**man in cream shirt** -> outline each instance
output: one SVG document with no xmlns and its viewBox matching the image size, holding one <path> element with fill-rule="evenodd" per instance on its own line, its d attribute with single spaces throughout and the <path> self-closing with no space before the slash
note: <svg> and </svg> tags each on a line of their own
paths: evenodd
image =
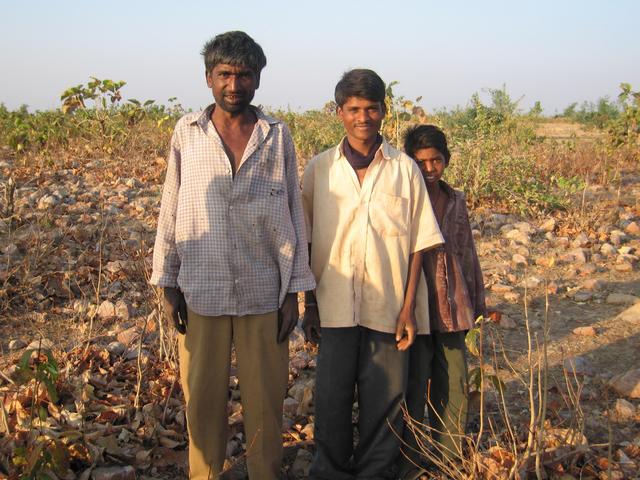
<svg viewBox="0 0 640 480">
<path fill-rule="evenodd" d="M 398 454 L 402 429 L 402 405 L 408 370 L 407 350 L 418 333 L 429 333 L 426 286 L 421 272 L 422 251 L 442 244 L 443 240 L 432 210 L 421 173 L 411 158 L 390 146 L 378 133 L 386 111 L 384 82 L 372 70 L 356 69 L 345 73 L 335 89 L 337 111 L 347 134 L 340 144 L 313 158 L 306 167 L 303 180 L 303 205 L 310 242 L 311 266 L 317 282 L 317 292 L 307 292 L 304 325 L 308 339 L 320 341 L 316 380 L 315 429 L 316 454 L 309 477 L 316 479 L 393 478 L 393 465 Z M 357 386 L 359 414 L 358 422 L 359 443 L 353 448 L 352 410 Z"/>
</svg>

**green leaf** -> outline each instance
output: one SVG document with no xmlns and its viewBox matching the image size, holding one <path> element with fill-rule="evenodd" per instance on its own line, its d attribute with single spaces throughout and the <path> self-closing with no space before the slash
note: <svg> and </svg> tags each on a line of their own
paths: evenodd
<svg viewBox="0 0 640 480">
<path fill-rule="evenodd" d="M 480 332 L 479 328 L 474 328 L 469 330 L 465 337 L 465 343 L 468 350 L 473 356 L 478 357 L 480 355 L 478 347 L 478 340 Z"/>
</svg>

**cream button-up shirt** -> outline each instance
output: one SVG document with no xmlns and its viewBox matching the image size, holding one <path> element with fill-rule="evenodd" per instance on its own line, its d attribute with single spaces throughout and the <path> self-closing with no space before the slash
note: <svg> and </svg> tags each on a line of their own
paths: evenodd
<svg viewBox="0 0 640 480">
<path fill-rule="evenodd" d="M 444 242 L 435 218 L 421 173 L 413 160 L 384 141 L 368 169 L 361 186 L 355 172 L 344 155 L 342 148 L 343 140 L 340 144 L 314 157 L 306 167 L 303 179 L 303 205 L 308 237 L 311 243 L 311 267 L 317 282 L 316 294 L 322 327 L 350 327 L 358 325 L 382 332 L 394 333 L 398 316 L 404 301 L 410 254 L 425 249 L 431 248 Z M 425 279 L 421 274 L 416 301 L 416 316 L 419 334 L 429 333 L 428 300 Z"/>
</svg>

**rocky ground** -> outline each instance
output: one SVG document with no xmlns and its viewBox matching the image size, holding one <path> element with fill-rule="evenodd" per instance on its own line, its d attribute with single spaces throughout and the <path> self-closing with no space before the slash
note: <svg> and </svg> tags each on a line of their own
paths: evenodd
<svg viewBox="0 0 640 480">
<path fill-rule="evenodd" d="M 6 155 L 0 162 L 0 305 L 0 479 L 9 471 L 54 471 L 58 478 L 180 478 L 185 476 L 186 440 L 184 410 L 176 368 L 174 332 L 160 321 L 156 293 L 147 284 L 164 167 L 162 158 L 128 165 L 114 161 L 65 162 L 63 168 L 23 166 Z M 474 232 L 485 276 L 491 319 L 483 324 L 483 349 L 487 372 L 495 373 L 506 384 L 504 403 L 488 381 L 484 383 L 483 411 L 502 436 L 505 404 L 514 426 L 526 425 L 529 419 L 527 373 L 531 364 L 537 372 L 547 325 L 548 386 L 545 429 L 584 434 L 584 449 L 572 454 L 573 470 L 559 457 L 546 462 L 548 473 L 599 478 L 611 471 L 612 478 L 634 478 L 640 468 L 640 176 L 628 171 L 621 188 L 590 187 L 579 200 L 583 211 L 576 218 L 563 214 L 527 220 L 482 209 L 473 212 Z M 313 397 L 315 350 L 306 345 L 298 329 L 291 338 L 290 386 L 285 404 L 286 473 L 289 478 L 305 478 L 313 448 Z M 230 478 L 243 478 L 244 435 L 237 377 L 232 373 L 230 380 Z M 484 470 L 499 479 L 509 462 L 488 452 Z M 471 427 L 477 430 L 479 419 L 477 403 Z M 528 337 L 533 343 L 533 356 L 528 356 Z"/>
</svg>

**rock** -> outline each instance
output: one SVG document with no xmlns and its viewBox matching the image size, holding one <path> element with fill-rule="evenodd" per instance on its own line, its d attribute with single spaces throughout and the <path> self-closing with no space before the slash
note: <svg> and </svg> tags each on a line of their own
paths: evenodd
<svg viewBox="0 0 640 480">
<path fill-rule="evenodd" d="M 116 260 L 118 261 L 112 261 L 107 263 L 104 270 L 112 274 L 116 274 L 116 273 L 124 271 L 127 265 L 127 262 L 120 260 Z"/>
<path fill-rule="evenodd" d="M 590 361 L 583 357 L 577 356 L 579 357 L 570 357 L 564 360 L 563 364 L 563 368 L 570 374 L 590 376 L 594 374 L 594 370 L 592 365 Z"/>
<path fill-rule="evenodd" d="M 526 222 L 518 222 L 513 225 L 513 227 L 522 232 L 526 234 L 531 234 L 535 233 L 535 229 L 530 223 Z"/>
<path fill-rule="evenodd" d="M 536 265 L 549 268 L 553 266 L 554 265 L 556 260 L 554 256 L 544 256 L 542 257 L 537 257 L 535 261 Z"/>
<path fill-rule="evenodd" d="M 587 326 L 583 327 L 578 327 L 574 329 L 573 330 L 573 334 L 580 336 L 594 337 L 597 333 L 594 327 L 590 326 Z"/>
<path fill-rule="evenodd" d="M 541 230 L 542 230 L 546 232 L 552 232 L 556 227 L 557 223 L 555 219 L 553 218 L 549 218 L 543 222 L 540 226 Z"/>
<path fill-rule="evenodd" d="M 41 349 L 52 350 L 54 349 L 54 345 L 52 341 L 48 339 L 44 338 L 41 339 L 32 341 L 26 348 L 28 350 L 34 350 Z"/>
<path fill-rule="evenodd" d="M 612 245 L 608 243 L 604 243 L 600 248 L 600 253 L 605 256 L 612 256 L 612 255 L 616 254 L 616 248 Z"/>
<path fill-rule="evenodd" d="M 139 328 L 135 326 L 130 328 L 129 328 L 118 333 L 117 336 L 118 341 L 122 343 L 126 346 L 130 346 L 138 337 L 140 333 Z"/>
<path fill-rule="evenodd" d="M 627 237 L 624 232 L 623 232 L 619 230 L 614 230 L 610 232 L 610 236 L 609 236 L 611 244 L 615 245 L 613 246 L 618 246 L 622 243 L 626 241 Z"/>
<path fill-rule="evenodd" d="M 527 246 L 531 242 L 528 234 L 517 229 L 511 229 L 505 234 L 505 238 L 509 239 Z"/>
<path fill-rule="evenodd" d="M 587 246 L 589 243 L 589 239 L 587 235 L 581 231 L 574 239 L 571 243 L 571 246 L 575 248 L 579 248 Z"/>
<path fill-rule="evenodd" d="M 630 223 L 625 227 L 625 232 L 632 235 L 640 235 L 640 225 L 636 222 L 634 221 Z"/>
<path fill-rule="evenodd" d="M 628 308 L 621 313 L 617 316 L 617 320 L 625 321 L 636 325 L 640 325 L 640 303 L 636 303 L 636 304 Z"/>
<path fill-rule="evenodd" d="M 310 356 L 307 351 L 303 350 L 299 350 L 290 360 L 290 365 L 294 368 L 298 370 L 302 370 L 302 369 L 306 368 L 310 360 Z"/>
<path fill-rule="evenodd" d="M 120 319 L 126 321 L 130 319 L 134 314 L 134 310 L 132 306 L 127 302 L 123 300 L 119 300 L 115 306 L 115 316 Z"/>
<path fill-rule="evenodd" d="M 527 265 L 527 259 L 522 255 L 518 253 L 512 255 L 512 262 L 517 265 Z"/>
<path fill-rule="evenodd" d="M 45 210 L 56 206 L 61 203 L 59 198 L 53 195 L 45 195 L 39 199 L 37 205 L 37 210 Z"/>
<path fill-rule="evenodd" d="M 230 458 L 234 456 L 239 453 L 242 447 L 242 443 L 237 439 L 236 438 L 232 438 L 228 443 L 226 449 L 226 458 Z"/>
<path fill-rule="evenodd" d="M 605 284 L 603 280 L 597 279 L 588 279 L 583 282 L 582 287 L 583 289 L 593 291 L 601 291 L 604 287 Z"/>
<path fill-rule="evenodd" d="M 303 349 L 305 344 L 304 332 L 300 326 L 296 326 L 294 330 L 291 334 L 289 338 L 289 350 L 294 352 Z"/>
<path fill-rule="evenodd" d="M 106 348 L 109 353 L 114 356 L 121 356 L 126 351 L 126 347 L 123 343 L 116 341 L 112 341 L 114 342 L 109 343 Z"/>
<path fill-rule="evenodd" d="M 547 286 L 547 292 L 549 295 L 553 295 L 557 294 L 560 289 L 559 285 L 558 284 L 554 282 L 550 282 Z"/>
<path fill-rule="evenodd" d="M 609 382 L 610 387 L 621 395 L 631 398 L 640 398 L 640 368 L 638 369 L 630 370 L 622 374 L 614 376 Z"/>
<path fill-rule="evenodd" d="M 573 295 L 573 299 L 577 302 L 585 302 L 590 300 L 593 296 L 592 292 L 581 290 L 577 290 Z"/>
<path fill-rule="evenodd" d="M 22 349 L 27 346 L 26 342 L 20 339 L 15 339 L 10 341 L 8 346 L 9 350 L 14 351 Z"/>
<path fill-rule="evenodd" d="M 491 290 L 494 292 L 498 293 L 502 293 L 511 292 L 513 289 L 513 287 L 499 283 L 496 283 L 491 286 Z"/>
<path fill-rule="evenodd" d="M 126 465 L 128 466 L 101 467 L 94 469 L 91 474 L 91 478 L 94 480 L 135 480 L 136 478 L 135 470 L 132 466 Z"/>
<path fill-rule="evenodd" d="M 500 318 L 499 323 L 498 321 L 499 326 L 505 329 L 515 329 L 517 326 L 516 322 L 511 318 L 508 316 L 503 314 Z"/>
<path fill-rule="evenodd" d="M 585 264 L 587 261 L 587 254 L 584 248 L 574 248 L 561 257 L 562 260 L 570 263 Z"/>
<path fill-rule="evenodd" d="M 597 272 L 597 266 L 593 263 L 586 263 L 578 267 L 578 270 L 581 275 L 585 276 L 592 275 Z"/>
<path fill-rule="evenodd" d="M 636 409 L 634 405 L 628 401 L 624 399 L 617 399 L 610 413 L 613 418 L 619 421 L 626 421 L 633 420 L 636 414 Z"/>
<path fill-rule="evenodd" d="M 633 271 L 633 264 L 628 262 L 624 262 L 622 263 L 617 263 L 614 267 L 615 270 L 621 272 L 629 272 Z"/>
<path fill-rule="evenodd" d="M 297 451 L 296 457 L 291 467 L 291 474 L 297 479 L 308 478 L 310 469 L 311 463 L 313 459 L 313 455 L 308 451 L 302 448 Z"/>
<path fill-rule="evenodd" d="M 299 402 L 295 399 L 290 397 L 286 397 L 284 401 L 283 406 L 283 410 L 284 414 L 290 416 L 294 416 L 296 415 L 299 404 Z"/>
<path fill-rule="evenodd" d="M 299 432 L 303 435 L 304 435 L 306 440 L 313 440 L 314 436 L 314 425 L 313 423 L 309 423 Z"/>
<path fill-rule="evenodd" d="M 517 303 L 520 299 L 520 295 L 516 292 L 510 291 L 503 294 L 504 299 L 513 303 Z"/>
<path fill-rule="evenodd" d="M 625 305 L 634 304 L 640 301 L 640 298 L 633 295 L 627 294 L 617 293 L 613 293 L 608 295 L 606 299 L 606 303 L 616 305 Z"/>
<path fill-rule="evenodd" d="M 97 316 L 102 319 L 106 319 L 111 318 L 116 316 L 115 306 L 111 301 L 105 300 L 99 305 L 97 312 Z"/>
<path fill-rule="evenodd" d="M 567 246 L 569 243 L 569 239 L 566 237 L 557 237 L 556 240 L 556 245 L 561 246 Z"/>
<path fill-rule="evenodd" d="M 538 287 L 542 282 L 542 279 L 538 277 L 534 276 L 531 276 L 526 279 L 524 283 L 527 289 L 534 289 Z"/>
<path fill-rule="evenodd" d="M 618 249 L 618 253 L 622 255 L 628 255 L 633 254 L 634 250 L 636 250 L 632 247 L 628 246 L 623 246 Z"/>
</svg>

